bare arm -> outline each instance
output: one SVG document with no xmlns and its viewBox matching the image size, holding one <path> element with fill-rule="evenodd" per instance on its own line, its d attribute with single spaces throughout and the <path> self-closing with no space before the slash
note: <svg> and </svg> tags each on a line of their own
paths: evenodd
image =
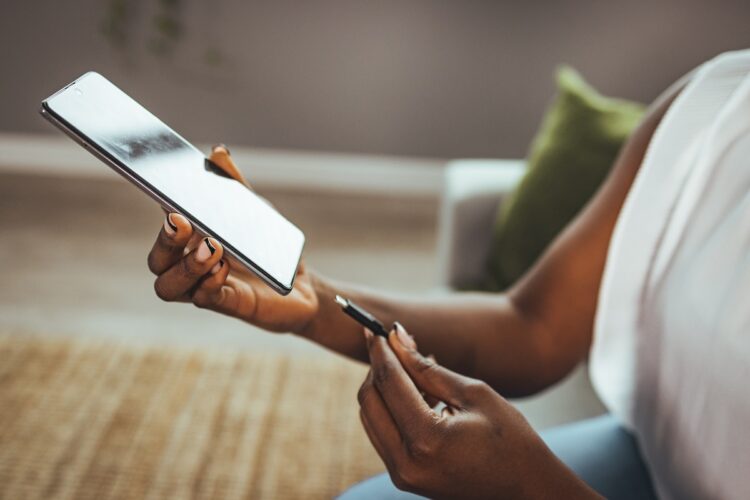
<svg viewBox="0 0 750 500">
<path fill-rule="evenodd" d="M 419 300 L 384 295 L 329 281 L 317 276 L 313 276 L 313 287 L 318 297 L 319 311 L 299 334 L 347 356 L 366 361 L 368 357 L 359 326 L 339 311 L 332 298 L 338 293 L 350 297 L 388 323 L 399 320 L 415 338 L 422 352 L 433 353 L 442 365 L 461 373 L 486 381 L 502 394 L 513 396 L 528 395 L 549 386 L 569 373 L 587 354 L 590 348 L 599 288 L 612 230 L 624 200 L 639 168 L 653 133 L 671 103 L 685 84 L 684 80 L 674 85 L 653 104 L 641 124 L 624 146 L 610 174 L 596 195 L 553 243 L 529 272 L 505 294 L 458 293 L 442 298 Z"/>
</svg>

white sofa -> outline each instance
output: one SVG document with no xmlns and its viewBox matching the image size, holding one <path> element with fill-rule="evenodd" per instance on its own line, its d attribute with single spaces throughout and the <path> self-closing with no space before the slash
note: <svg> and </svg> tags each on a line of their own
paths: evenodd
<svg viewBox="0 0 750 500">
<path fill-rule="evenodd" d="M 471 288 L 481 283 L 485 277 L 487 260 L 492 239 L 492 227 L 499 207 L 518 183 L 525 170 L 525 160 L 511 159 L 505 160 L 477 159 L 451 161 L 446 167 L 444 189 L 438 223 L 438 245 L 437 250 L 439 281 L 440 286 L 451 289 L 464 289 Z"/>
</svg>

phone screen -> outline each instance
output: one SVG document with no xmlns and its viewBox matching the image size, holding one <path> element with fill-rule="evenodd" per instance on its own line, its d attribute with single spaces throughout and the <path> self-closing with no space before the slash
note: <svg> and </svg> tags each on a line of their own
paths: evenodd
<svg viewBox="0 0 750 500">
<path fill-rule="evenodd" d="M 218 239 L 230 252 L 261 275 L 286 291 L 291 289 L 304 244 L 304 233 L 241 183 L 228 177 L 209 163 L 200 151 L 101 75 L 91 71 L 45 101 L 45 107 L 59 120 L 102 150 L 108 157 L 135 177 L 188 218 L 202 226 L 203 231 Z"/>
</svg>

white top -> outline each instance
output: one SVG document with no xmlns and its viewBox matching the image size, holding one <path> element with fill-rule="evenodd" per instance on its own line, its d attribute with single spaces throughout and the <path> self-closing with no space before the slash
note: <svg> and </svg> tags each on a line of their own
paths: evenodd
<svg viewBox="0 0 750 500">
<path fill-rule="evenodd" d="M 593 384 L 605 404 L 636 436 L 661 498 L 750 498 L 750 50 L 724 54 L 704 64 L 669 109 L 654 136 L 614 229 L 600 292 L 590 366 Z"/>
</svg>

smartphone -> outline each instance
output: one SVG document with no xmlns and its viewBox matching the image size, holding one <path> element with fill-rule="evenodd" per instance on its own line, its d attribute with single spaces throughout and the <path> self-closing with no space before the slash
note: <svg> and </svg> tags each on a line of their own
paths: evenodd
<svg viewBox="0 0 750 500">
<path fill-rule="evenodd" d="M 143 191 L 167 210 L 185 216 L 200 234 L 214 238 L 222 244 L 230 259 L 247 267 L 281 295 L 291 292 L 306 238 L 301 230 L 241 183 L 227 176 L 203 155 L 200 151 L 103 76 L 95 72 L 88 72 L 42 102 L 41 114 L 75 141 Z"/>
</svg>

